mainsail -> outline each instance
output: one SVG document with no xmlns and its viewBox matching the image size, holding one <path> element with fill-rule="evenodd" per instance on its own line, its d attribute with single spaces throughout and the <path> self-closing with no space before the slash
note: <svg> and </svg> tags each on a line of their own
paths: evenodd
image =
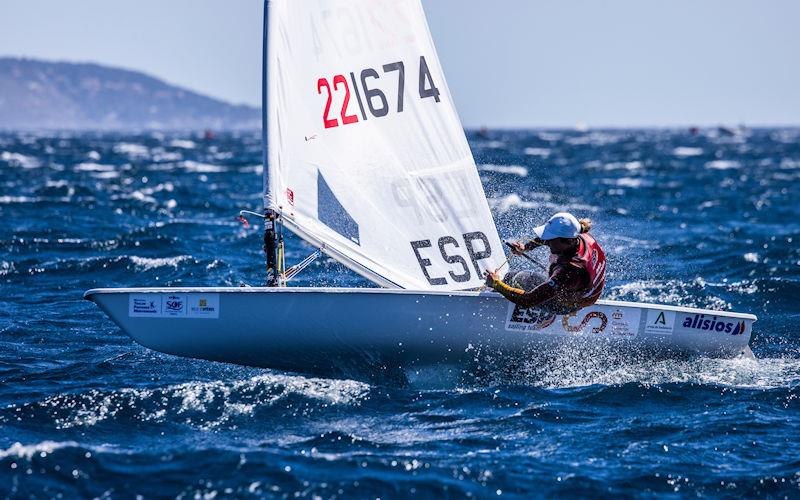
<svg viewBox="0 0 800 500">
<path fill-rule="evenodd" d="M 483 270 L 498 268 L 505 257 L 473 159 L 435 51 L 420 0 L 267 0 L 265 7 L 264 122 L 266 130 L 265 206 L 279 213 L 287 227 L 350 268 L 383 286 L 416 289 L 456 290 L 474 288 L 483 283 Z"/>
</svg>

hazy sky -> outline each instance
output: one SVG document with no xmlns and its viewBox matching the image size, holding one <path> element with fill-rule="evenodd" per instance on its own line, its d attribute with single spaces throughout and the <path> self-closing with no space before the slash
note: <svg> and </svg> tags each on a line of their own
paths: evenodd
<svg viewBox="0 0 800 500">
<path fill-rule="evenodd" d="M 800 124 L 800 0 L 423 0 L 431 30 L 464 126 L 571 126 L 581 121 L 594 126 L 717 124 Z M 172 82 L 231 102 L 260 103 L 261 0 L 0 0 L 0 54 L 75 61 L 92 61 L 144 71 Z"/>
</svg>

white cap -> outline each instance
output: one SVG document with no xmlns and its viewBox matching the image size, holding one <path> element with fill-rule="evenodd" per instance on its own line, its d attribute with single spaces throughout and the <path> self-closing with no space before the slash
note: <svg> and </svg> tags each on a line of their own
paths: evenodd
<svg viewBox="0 0 800 500">
<path fill-rule="evenodd" d="M 533 231 L 538 237 L 545 241 L 557 238 L 575 238 L 580 234 L 581 228 L 579 221 L 571 213 L 561 212 L 552 216 L 544 225 L 534 228 Z"/>
</svg>

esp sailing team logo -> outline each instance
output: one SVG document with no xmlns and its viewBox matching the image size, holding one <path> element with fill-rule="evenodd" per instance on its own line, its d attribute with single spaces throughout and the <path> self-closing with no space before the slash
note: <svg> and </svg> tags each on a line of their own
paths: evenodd
<svg viewBox="0 0 800 500">
<path fill-rule="evenodd" d="M 682 326 L 686 328 L 705 331 L 712 331 L 728 333 L 733 336 L 745 334 L 746 324 L 744 321 L 727 321 L 719 319 L 715 316 L 709 318 L 702 314 L 696 314 L 694 315 L 685 317 Z"/>
</svg>

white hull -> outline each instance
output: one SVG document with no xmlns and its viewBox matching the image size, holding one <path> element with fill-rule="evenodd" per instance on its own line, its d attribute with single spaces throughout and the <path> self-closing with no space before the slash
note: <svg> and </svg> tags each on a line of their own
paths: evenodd
<svg viewBox="0 0 800 500">
<path fill-rule="evenodd" d="M 142 288 L 138 289 L 96 289 L 85 292 L 85 298 L 96 302 L 125 333 L 147 348 L 174 355 L 306 373 L 336 375 L 352 367 L 412 368 L 433 365 L 471 363 L 477 352 L 492 352 L 512 355 L 545 350 L 569 343 L 612 346 L 619 352 L 732 357 L 747 352 L 755 315 L 636 303 L 602 301 L 569 317 L 541 315 L 531 310 L 519 310 L 495 292 L 430 292 L 378 289 L 301 288 Z"/>
</svg>

